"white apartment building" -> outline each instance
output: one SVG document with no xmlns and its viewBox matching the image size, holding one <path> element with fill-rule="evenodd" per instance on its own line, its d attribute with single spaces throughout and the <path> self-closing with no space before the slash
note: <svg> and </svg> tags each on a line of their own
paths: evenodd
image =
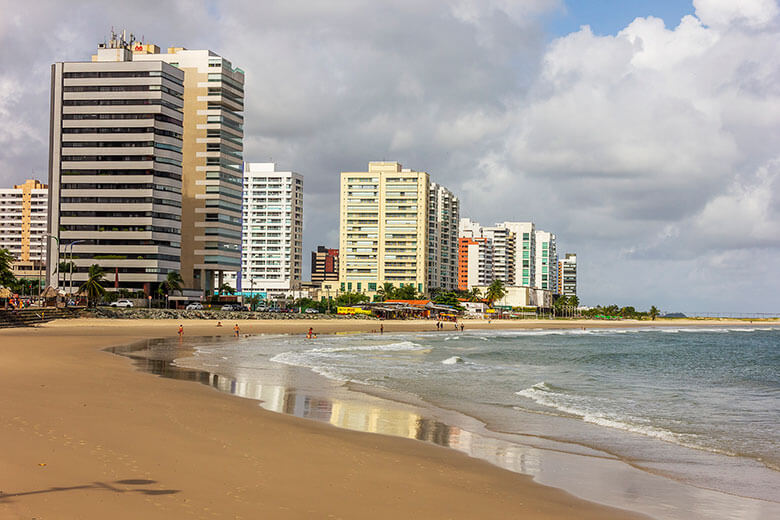
<svg viewBox="0 0 780 520">
<path fill-rule="evenodd" d="M 459 213 L 459 200 L 449 189 L 431 181 L 429 189 L 429 203 L 428 207 L 429 219 L 428 244 L 428 285 L 429 289 L 441 289 L 445 291 L 454 291 L 458 285 L 458 235 Z"/>
<path fill-rule="evenodd" d="M 492 258 L 492 270 L 491 280 L 501 280 L 505 285 L 510 286 L 515 284 L 515 273 L 516 237 L 513 231 L 499 225 L 486 227 L 467 218 L 461 218 L 459 224 L 459 238 L 486 238 L 490 240 L 493 249 Z"/>
<path fill-rule="evenodd" d="M 535 272 L 535 252 L 536 248 L 535 231 L 535 227 L 533 222 L 514 222 L 507 221 L 497 224 L 497 226 L 510 230 L 515 236 L 514 275 L 514 285 L 528 287 L 536 287 Z"/>
<path fill-rule="evenodd" d="M 125 39 L 116 36 L 107 44 L 101 44 L 91 62 L 63 62 L 52 65 L 48 233 L 59 238 L 60 250 L 55 247 L 48 248 L 47 277 L 49 285 L 58 286 L 58 263 L 71 257 L 76 267 L 72 278 L 74 288 L 86 281 L 90 265 L 99 264 L 106 273 L 106 278 L 117 280 L 120 288 L 143 290 L 149 294 L 166 278 L 168 272 L 180 270 L 182 202 L 182 152 L 184 72 L 162 61 L 136 62 Z"/>
<path fill-rule="evenodd" d="M 300 291 L 302 274 L 303 198 L 303 175 L 290 171 L 277 171 L 274 163 L 244 163 L 242 262 L 240 290 L 243 295 L 257 295 L 264 299 L 287 295 L 293 291 Z M 235 273 L 227 273 L 225 281 L 236 289 L 238 281 Z"/>
<path fill-rule="evenodd" d="M 5 249 L 9 251 L 14 259 L 13 270 L 15 275 L 19 277 L 30 276 L 38 276 L 38 271 L 44 260 L 46 248 L 45 238 L 47 223 L 48 199 L 48 187 L 36 180 L 27 180 L 26 182 L 9 189 L 0 189 L 0 249 Z"/>
<path fill-rule="evenodd" d="M 475 286 L 480 286 L 489 285 L 494 279 L 494 271 L 493 258 L 494 248 L 491 240 L 487 238 L 481 237 L 472 238 L 468 237 L 459 237 L 459 279 L 458 290 L 468 291 Z"/>
<path fill-rule="evenodd" d="M 558 260 L 555 234 L 549 232 L 538 230 L 535 236 L 535 265 L 536 287 L 542 289 L 550 290 L 557 293 L 558 289 Z"/>
</svg>

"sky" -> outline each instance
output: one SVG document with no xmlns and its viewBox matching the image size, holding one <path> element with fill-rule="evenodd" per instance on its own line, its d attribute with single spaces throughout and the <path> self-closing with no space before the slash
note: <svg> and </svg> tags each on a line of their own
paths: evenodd
<svg viewBox="0 0 780 520">
<path fill-rule="evenodd" d="M 47 179 L 50 65 L 56 61 L 86 61 L 113 28 L 123 28 L 163 47 L 210 48 L 246 71 L 245 160 L 252 162 L 276 161 L 278 167 L 305 175 L 304 258 L 318 245 L 338 246 L 338 172 L 366 170 L 369 160 L 394 160 L 427 173 L 461 197 L 461 214 L 488 225 L 505 220 L 534 221 L 539 229 L 557 233 L 559 255 L 576 251 L 579 265 L 578 292 L 583 305 L 616 304 L 674 312 L 780 312 L 780 11 L 776 0 L 614 0 L 594 1 L 550 0 L 368 1 L 136 1 L 0 2 L 0 187 L 32 177 Z"/>
</svg>

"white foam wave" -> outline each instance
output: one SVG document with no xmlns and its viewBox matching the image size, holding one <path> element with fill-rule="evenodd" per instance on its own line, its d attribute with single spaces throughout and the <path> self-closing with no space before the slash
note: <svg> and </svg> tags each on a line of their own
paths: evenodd
<svg viewBox="0 0 780 520">
<path fill-rule="evenodd" d="M 575 396 L 568 396 L 553 389 L 550 385 L 543 381 L 523 390 L 516 392 L 516 395 L 528 398 L 540 405 L 562 412 L 568 416 L 573 416 L 589 423 L 630 432 L 685 446 L 702 448 L 686 441 L 687 435 L 677 433 L 647 425 L 641 425 L 630 422 L 623 418 L 611 417 L 605 413 L 577 404 Z"/>
<path fill-rule="evenodd" d="M 441 362 L 443 364 L 448 365 L 452 365 L 466 362 L 459 356 L 453 356 L 451 357 L 446 359 Z"/>
<path fill-rule="evenodd" d="M 371 351 L 409 351 L 426 349 L 426 347 L 417 343 L 409 341 L 402 341 L 402 342 L 386 344 L 370 345 L 361 345 L 320 348 L 311 349 L 305 352 L 316 353 L 331 353 L 348 352 Z"/>
</svg>

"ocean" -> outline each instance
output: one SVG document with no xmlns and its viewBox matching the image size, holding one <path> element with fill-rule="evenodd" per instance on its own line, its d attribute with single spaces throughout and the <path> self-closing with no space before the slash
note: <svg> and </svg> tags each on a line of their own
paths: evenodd
<svg viewBox="0 0 780 520">
<path fill-rule="evenodd" d="M 490 331 L 435 331 L 423 333 L 322 335 L 310 341 L 303 336 L 263 335 L 225 341 L 195 340 L 193 353 L 176 359 L 173 365 L 205 374 L 198 379 L 221 390 L 259 400 L 266 409 L 329 422 L 340 427 L 416 438 L 456 449 L 590 500 L 642 512 L 657 518 L 780 518 L 780 327 L 745 327 Z"/>
</svg>

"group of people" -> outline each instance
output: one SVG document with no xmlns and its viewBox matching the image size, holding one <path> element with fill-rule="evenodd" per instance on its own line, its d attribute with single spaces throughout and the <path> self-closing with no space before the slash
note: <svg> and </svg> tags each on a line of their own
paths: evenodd
<svg viewBox="0 0 780 520">
<path fill-rule="evenodd" d="M 454 322 L 454 328 L 457 332 L 459 329 L 462 333 L 464 329 L 464 324 L 461 322 L 459 325 L 456 320 L 456 322 Z M 437 326 L 437 330 L 444 330 L 444 323 L 441 321 L 437 321 L 436 326 Z"/>
<path fill-rule="evenodd" d="M 240 328 L 238 324 L 236 323 L 234 327 L 234 335 L 237 337 L 241 336 L 240 335 Z M 178 329 L 178 333 L 179 337 L 182 337 L 184 332 L 183 326 L 181 323 Z M 216 326 L 218 327 L 222 327 L 222 324 L 219 320 Z"/>
</svg>

